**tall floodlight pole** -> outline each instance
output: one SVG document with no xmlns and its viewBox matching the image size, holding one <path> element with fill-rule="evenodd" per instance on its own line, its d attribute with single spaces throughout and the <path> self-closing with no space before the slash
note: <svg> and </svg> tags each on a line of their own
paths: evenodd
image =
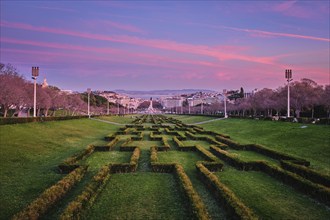
<svg viewBox="0 0 330 220">
<path fill-rule="evenodd" d="M 288 83 L 287 88 L 287 117 L 290 117 L 290 81 L 294 80 L 292 78 L 292 70 L 290 69 L 286 69 L 285 72 L 285 78 L 286 78 Z"/>
<path fill-rule="evenodd" d="M 227 93 L 226 95 L 227 91 L 226 89 L 223 90 L 224 102 L 224 117 L 227 118 L 228 117 L 227 113 L 226 104 L 226 99 Z"/>
<path fill-rule="evenodd" d="M 107 115 L 109 115 L 109 100 L 107 100 Z"/>
<path fill-rule="evenodd" d="M 202 98 L 201 109 L 201 114 L 203 114 L 203 100 Z"/>
<path fill-rule="evenodd" d="M 191 112 L 190 107 L 190 102 L 188 100 L 188 107 L 189 111 L 188 109 L 190 115 Z"/>
<path fill-rule="evenodd" d="M 34 106 L 33 104 L 34 108 L 33 117 L 36 117 L 36 81 L 39 74 L 39 67 L 32 67 L 32 78 L 34 81 Z"/>
<path fill-rule="evenodd" d="M 117 114 L 119 115 L 120 114 L 119 101 L 117 99 Z"/>
<path fill-rule="evenodd" d="M 88 116 L 90 119 L 90 98 L 91 88 L 89 88 L 87 89 L 88 97 Z"/>
</svg>

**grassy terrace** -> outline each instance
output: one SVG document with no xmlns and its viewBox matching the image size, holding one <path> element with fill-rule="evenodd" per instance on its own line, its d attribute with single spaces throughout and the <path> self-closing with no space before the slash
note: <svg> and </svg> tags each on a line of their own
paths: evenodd
<svg viewBox="0 0 330 220">
<path fill-rule="evenodd" d="M 296 192 L 293 188 L 276 181 L 271 177 L 261 172 L 249 171 L 239 171 L 230 167 L 226 167 L 223 172 L 217 172 L 216 174 L 220 180 L 228 186 L 241 198 L 244 203 L 249 205 L 257 214 L 265 219 L 328 219 L 330 212 L 326 206 L 314 201 L 303 195 Z"/>
<path fill-rule="evenodd" d="M 54 170 L 63 160 L 85 148 L 89 144 L 98 144 L 103 143 L 103 137 L 109 133 L 118 129 L 115 126 L 86 119 L 77 120 L 37 123 L 31 123 L 0 126 L 0 138 L 1 142 L 0 147 L 0 177 L 1 181 L 0 190 L 0 219 L 6 219 L 23 208 L 42 192 L 46 188 L 57 182 L 63 176 Z"/>
<path fill-rule="evenodd" d="M 83 150 L 90 144 L 104 146 L 110 142 L 104 141 L 105 136 L 116 132 L 121 126 L 85 119 L 76 120 L 0 126 L 0 161 L 0 219 L 8 219 L 21 210 L 38 196 L 47 188 L 55 183 L 64 176 L 56 171 L 57 166 L 67 158 Z M 143 132 L 143 141 L 131 141 L 125 146 L 139 146 L 141 150 L 137 171 L 133 173 L 110 174 L 110 178 L 90 209 L 84 212 L 83 219 L 188 219 L 192 217 L 173 174 L 161 173 L 152 173 L 150 166 L 150 146 L 162 146 L 161 141 L 151 141 L 149 137 L 151 130 L 147 128 Z M 232 139 L 242 144 L 257 143 L 273 149 L 309 160 L 313 169 L 329 175 L 330 165 L 329 161 L 330 155 L 329 143 L 330 127 L 310 125 L 305 128 L 300 128 L 301 124 L 249 120 L 227 119 L 199 125 L 206 130 L 210 130 L 230 135 Z M 297 191 L 293 188 L 281 182 L 262 172 L 248 171 L 239 171 L 225 163 L 224 171 L 215 173 L 217 177 L 233 191 L 236 195 L 262 219 L 330 219 L 330 208 Z M 195 166 L 196 162 L 204 159 L 196 152 L 191 151 L 185 152 L 179 151 L 172 140 L 173 135 L 163 134 L 154 136 L 165 136 L 172 149 L 168 151 L 158 151 L 158 161 L 164 163 L 180 162 L 191 181 L 193 186 L 204 202 L 212 219 L 226 219 L 224 208 L 220 206 L 209 189 L 199 178 Z M 76 186 L 47 213 L 42 219 L 57 219 L 69 203 L 80 194 L 102 166 L 111 163 L 128 163 L 133 152 L 119 151 L 120 147 L 132 133 L 125 135 L 118 135 L 120 140 L 112 151 L 95 152 L 78 163 L 89 165 L 86 175 Z M 241 160 L 246 161 L 264 160 L 279 167 L 279 162 L 268 157 L 251 151 L 240 151 L 227 149 L 230 154 Z M 213 118 L 202 116 L 181 116 L 169 115 L 186 123 L 207 121 Z M 113 122 L 131 124 L 134 119 L 130 116 L 124 117 L 113 116 L 101 118 Z M 197 141 L 189 139 L 181 142 L 186 146 L 199 144 L 208 151 L 210 143 L 204 141 Z M 146 125 L 151 126 L 149 115 Z M 196 136 L 206 136 L 197 133 Z"/>
<path fill-rule="evenodd" d="M 320 170 L 330 176 L 330 126 L 324 125 L 318 125 L 308 124 L 306 128 L 300 128 L 304 124 L 279 122 L 236 119 L 229 119 L 227 120 L 222 120 L 200 125 L 202 127 L 206 130 L 210 130 L 230 135 L 232 139 L 242 144 L 249 144 L 254 143 L 264 145 L 275 150 L 286 153 L 306 159 L 311 162 L 311 167 L 317 170 Z"/>
</svg>

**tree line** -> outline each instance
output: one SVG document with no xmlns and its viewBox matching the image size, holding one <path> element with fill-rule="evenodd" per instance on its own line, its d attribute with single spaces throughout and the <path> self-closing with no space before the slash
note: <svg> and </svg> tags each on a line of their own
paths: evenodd
<svg viewBox="0 0 330 220">
<path fill-rule="evenodd" d="M 18 114 L 23 112 L 26 116 L 30 116 L 33 109 L 33 94 L 34 90 L 33 83 L 27 80 L 21 75 L 19 74 L 17 70 L 13 65 L 0 63 L 0 97 L 1 115 L 4 117 L 13 116 L 17 116 Z M 37 116 L 43 116 L 76 115 L 87 114 L 87 93 L 78 94 L 80 93 L 70 94 L 63 92 L 58 88 L 54 86 L 49 86 L 42 88 L 41 84 L 37 84 Z M 106 98 L 91 93 L 90 99 L 91 111 L 95 114 L 101 114 L 105 112 L 105 107 L 107 106 L 107 102 Z M 114 112 L 113 103 L 110 103 L 111 111 Z"/>
</svg>

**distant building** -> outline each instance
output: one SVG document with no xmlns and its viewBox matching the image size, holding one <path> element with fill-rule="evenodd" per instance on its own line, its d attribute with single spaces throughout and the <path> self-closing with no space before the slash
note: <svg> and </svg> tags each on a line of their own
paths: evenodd
<svg viewBox="0 0 330 220">
<path fill-rule="evenodd" d="M 42 84 L 42 88 L 47 88 L 49 86 L 45 77 Z"/>
</svg>

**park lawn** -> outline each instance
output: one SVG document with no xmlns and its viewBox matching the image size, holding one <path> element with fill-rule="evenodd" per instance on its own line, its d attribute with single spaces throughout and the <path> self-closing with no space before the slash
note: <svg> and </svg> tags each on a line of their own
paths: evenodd
<svg viewBox="0 0 330 220">
<path fill-rule="evenodd" d="M 64 176 L 56 172 L 57 165 L 64 161 L 65 159 L 82 150 L 90 144 L 100 143 L 104 136 L 116 130 L 116 126 L 87 119 L 76 120 L 54 121 L 48 122 L 19 124 L 11 125 L 0 125 L 0 142 L 0 177 L 1 181 L 0 190 L 0 219 L 8 219 L 27 205 L 46 189 Z"/>
<path fill-rule="evenodd" d="M 182 165 L 186 173 L 190 179 L 192 183 L 194 188 L 200 196 L 202 200 L 206 206 L 209 213 L 212 219 L 225 219 L 225 212 L 222 207 L 220 207 L 210 191 L 208 189 L 200 180 L 198 177 L 196 169 L 196 163 L 199 161 L 204 161 L 204 159 L 196 152 L 173 151 L 169 151 L 165 152 L 157 152 L 158 158 L 159 163 L 178 163 Z"/>
<path fill-rule="evenodd" d="M 199 125 L 206 130 L 216 131 L 220 133 L 230 135 L 231 139 L 242 144 L 249 144 L 253 143 L 260 144 L 272 149 L 308 160 L 311 162 L 311 168 L 330 176 L 330 126 L 326 125 L 318 125 L 308 124 L 306 128 L 302 128 L 303 124 L 297 123 L 252 120 L 246 119 L 229 119 L 225 120 L 221 120 Z"/>
<path fill-rule="evenodd" d="M 97 199 L 95 203 L 82 219 L 96 220 L 101 219 L 130 219 L 134 220 L 145 219 L 189 219 L 191 218 L 190 214 L 186 208 L 181 192 L 173 175 L 164 173 L 138 172 L 140 173 L 120 174 L 111 174 L 109 181 Z"/>
<path fill-rule="evenodd" d="M 179 120 L 186 124 L 190 124 L 206 121 L 218 118 L 219 117 L 205 116 L 197 116 L 181 115 L 166 115 L 167 117 L 171 117 L 175 119 Z"/>
<path fill-rule="evenodd" d="M 97 118 L 103 120 L 104 120 L 117 123 L 125 125 L 126 124 L 131 124 L 133 120 L 134 120 L 136 116 L 130 115 L 125 115 L 123 116 L 102 116 Z"/>
<path fill-rule="evenodd" d="M 241 150 L 236 150 L 228 149 L 227 152 L 228 152 L 233 156 L 239 159 L 240 160 L 247 162 L 252 161 L 260 161 L 262 160 L 272 164 L 275 165 L 279 166 L 280 164 L 281 163 L 277 160 L 271 158 L 259 153 L 253 151 Z"/>
<path fill-rule="evenodd" d="M 107 164 L 112 163 L 128 163 L 130 162 L 130 158 L 133 152 L 110 151 L 101 151 L 103 152 L 98 151 L 100 152 L 95 152 L 92 154 L 81 163 L 88 165 L 89 169 L 90 170 L 97 171 L 102 167 Z"/>
<path fill-rule="evenodd" d="M 240 171 L 225 165 L 223 172 L 215 172 L 221 182 L 228 186 L 242 201 L 245 204 L 249 207 L 262 219 L 329 219 L 330 213 L 330 209 L 326 206 L 298 192 L 291 187 L 276 180 L 268 175 L 261 172 L 251 171 Z"/>
</svg>

